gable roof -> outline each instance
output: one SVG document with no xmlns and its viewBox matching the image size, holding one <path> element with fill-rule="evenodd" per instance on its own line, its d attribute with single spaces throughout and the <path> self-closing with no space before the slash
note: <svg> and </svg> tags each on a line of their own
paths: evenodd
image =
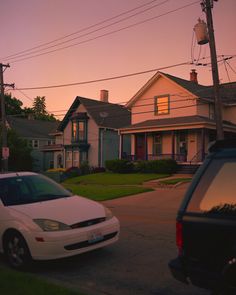
<svg viewBox="0 0 236 295">
<path fill-rule="evenodd" d="M 207 100 L 213 103 L 214 103 L 214 91 L 213 86 L 205 86 L 192 81 L 183 79 L 172 75 L 161 72 L 157 72 L 154 76 L 149 79 L 145 85 L 136 93 L 126 105 L 126 107 L 131 107 L 145 91 L 150 87 L 161 77 L 169 79 L 185 89 L 189 92 L 196 96 L 197 98 Z M 220 92 L 223 104 L 227 105 L 236 104 L 236 82 L 233 82 L 229 83 L 224 83 L 220 85 Z"/>
<path fill-rule="evenodd" d="M 57 129 L 59 122 L 57 121 L 51 121 L 35 120 L 31 120 L 23 118 L 15 117 L 11 116 L 7 116 L 7 121 L 10 127 L 11 128 L 16 131 L 16 132 L 20 137 L 25 138 L 43 139 L 48 138 L 53 138 L 49 134 Z"/>
<path fill-rule="evenodd" d="M 121 128 L 131 124 L 131 116 L 130 111 L 123 106 L 116 104 L 109 103 L 96 100 L 77 96 L 68 111 L 58 127 L 58 131 L 63 131 L 70 119 L 73 114 L 81 103 L 85 107 L 88 113 L 93 119 L 98 126 L 101 127 L 115 129 Z"/>
</svg>

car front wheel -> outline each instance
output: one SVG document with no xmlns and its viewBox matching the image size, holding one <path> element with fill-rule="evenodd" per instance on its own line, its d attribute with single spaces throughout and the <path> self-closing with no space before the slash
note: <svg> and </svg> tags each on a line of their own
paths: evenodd
<svg viewBox="0 0 236 295">
<path fill-rule="evenodd" d="M 29 249 L 26 242 L 22 236 L 22 235 L 17 232 L 11 232 L 5 237 L 4 242 L 4 253 L 6 257 L 9 264 L 14 268 L 19 269 L 23 269 L 27 267 L 30 263 L 32 259 L 30 253 Z"/>
</svg>

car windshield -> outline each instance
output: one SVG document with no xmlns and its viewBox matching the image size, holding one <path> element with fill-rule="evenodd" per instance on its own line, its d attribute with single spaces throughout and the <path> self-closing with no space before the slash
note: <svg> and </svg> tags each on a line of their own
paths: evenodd
<svg viewBox="0 0 236 295">
<path fill-rule="evenodd" d="M 72 194 L 61 186 L 55 182 L 48 178 L 41 175 L 28 175 L 26 176 L 19 176 L 0 179 L 0 197 L 4 205 L 7 206 L 26 204 L 50 200 L 67 197 L 71 196 Z"/>
</svg>

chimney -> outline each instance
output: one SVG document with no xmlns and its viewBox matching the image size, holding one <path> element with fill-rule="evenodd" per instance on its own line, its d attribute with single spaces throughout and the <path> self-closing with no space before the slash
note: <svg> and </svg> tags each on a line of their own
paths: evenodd
<svg viewBox="0 0 236 295">
<path fill-rule="evenodd" d="M 100 90 L 100 101 L 105 102 L 109 103 L 108 102 L 108 90 Z"/>
<path fill-rule="evenodd" d="M 198 75 L 195 69 L 192 69 L 190 73 L 190 81 L 195 82 L 197 84 L 198 84 L 197 75 Z"/>
</svg>

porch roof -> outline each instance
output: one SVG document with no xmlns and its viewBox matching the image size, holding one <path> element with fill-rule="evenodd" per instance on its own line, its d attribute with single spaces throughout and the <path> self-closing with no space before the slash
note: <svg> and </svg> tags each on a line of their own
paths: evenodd
<svg viewBox="0 0 236 295">
<path fill-rule="evenodd" d="M 160 119 L 148 120 L 135 124 L 120 129 L 120 133 L 134 133 L 142 131 L 150 132 L 153 131 L 159 131 L 163 130 L 164 131 L 180 129 L 208 128 L 212 129 L 216 129 L 215 122 L 215 121 L 209 118 L 200 116 L 186 116 L 184 117 L 180 117 L 168 118 Z M 228 131 L 232 131 L 236 132 L 236 124 L 226 121 L 224 121 L 224 129 Z"/>
</svg>

